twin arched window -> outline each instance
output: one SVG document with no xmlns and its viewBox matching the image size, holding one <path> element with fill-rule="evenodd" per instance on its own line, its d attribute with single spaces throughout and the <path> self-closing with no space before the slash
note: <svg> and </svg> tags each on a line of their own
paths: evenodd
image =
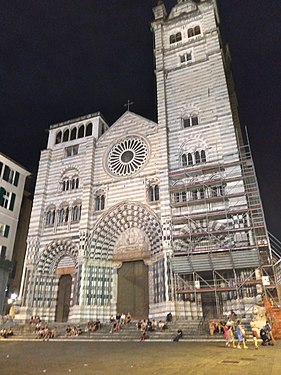
<svg viewBox="0 0 281 375">
<path fill-rule="evenodd" d="M 96 193 L 95 202 L 95 211 L 100 211 L 104 210 L 105 206 L 105 195 L 104 191 L 100 191 Z"/>
<path fill-rule="evenodd" d="M 189 116 L 186 116 L 182 118 L 182 124 L 183 128 L 186 128 L 194 126 L 199 125 L 199 121 L 198 114 L 196 113 L 194 113 Z"/>
<path fill-rule="evenodd" d="M 196 26 L 188 29 L 188 38 L 195 37 L 193 36 L 199 35 L 201 34 L 201 30 L 199 25 Z"/>
<path fill-rule="evenodd" d="M 182 40 L 182 36 L 181 32 L 178 32 L 178 33 L 170 35 L 170 44 L 172 44 Z"/>
<path fill-rule="evenodd" d="M 199 151 L 197 151 L 193 153 L 187 153 L 182 154 L 181 161 L 181 163 L 183 167 L 187 166 L 191 166 L 197 164 L 204 163 L 207 161 L 206 158 L 206 152 L 203 150 Z"/>
<path fill-rule="evenodd" d="M 159 191 L 159 185 L 157 184 L 155 185 L 151 185 L 148 190 L 149 197 L 148 195 L 149 201 L 153 202 L 154 201 L 159 201 L 160 196 Z"/>
<path fill-rule="evenodd" d="M 74 140 L 78 138 L 81 138 L 86 137 L 92 135 L 92 131 L 93 127 L 92 123 L 86 124 L 86 128 L 83 124 L 77 127 L 73 127 L 71 130 L 67 129 L 66 129 L 62 132 L 61 130 L 57 132 L 56 137 L 55 144 L 58 144 L 62 142 L 66 142 L 70 140 Z"/>
</svg>

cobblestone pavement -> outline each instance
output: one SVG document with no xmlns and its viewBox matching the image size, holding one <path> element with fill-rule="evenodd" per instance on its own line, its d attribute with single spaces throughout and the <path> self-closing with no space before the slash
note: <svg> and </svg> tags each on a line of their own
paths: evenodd
<svg viewBox="0 0 281 375">
<path fill-rule="evenodd" d="M 200 343 L 180 342 L 176 343 L 150 342 L 53 342 L 15 342 L 17 341 L 0 341 L 0 375 L 31 375 L 36 374 L 59 375 L 65 374 L 86 375 L 128 375 L 150 374 L 173 375 L 197 374 L 216 375 L 281 375 L 281 341 L 273 347 L 262 347 L 258 350 L 254 350 L 253 344 L 249 342 L 249 350 L 224 348 L 224 343 Z"/>
</svg>

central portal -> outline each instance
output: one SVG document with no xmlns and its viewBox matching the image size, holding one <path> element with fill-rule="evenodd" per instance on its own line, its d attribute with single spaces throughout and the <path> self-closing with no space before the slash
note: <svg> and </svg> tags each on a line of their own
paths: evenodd
<svg viewBox="0 0 281 375">
<path fill-rule="evenodd" d="M 118 271 L 118 287 L 117 308 L 117 312 L 127 314 L 129 311 L 133 319 L 147 319 L 149 311 L 148 282 L 148 266 L 146 266 L 142 260 L 138 261 L 124 262 L 122 266 Z"/>
</svg>

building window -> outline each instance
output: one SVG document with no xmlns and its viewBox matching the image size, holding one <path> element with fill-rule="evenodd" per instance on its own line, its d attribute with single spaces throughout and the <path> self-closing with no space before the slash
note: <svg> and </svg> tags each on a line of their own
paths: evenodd
<svg viewBox="0 0 281 375">
<path fill-rule="evenodd" d="M 6 250 L 7 250 L 6 246 L 0 246 L 0 257 L 1 259 L 5 259 L 6 254 Z"/>
<path fill-rule="evenodd" d="M 185 166 L 187 166 L 187 158 L 186 154 L 183 154 L 182 157 L 182 164 L 183 168 Z"/>
<path fill-rule="evenodd" d="M 174 203 L 179 203 L 186 202 L 187 200 L 187 193 L 185 192 L 177 192 L 175 193 L 174 194 L 173 199 Z"/>
<path fill-rule="evenodd" d="M 6 181 L 14 185 L 14 186 L 18 186 L 19 177 L 19 173 L 13 170 L 9 167 L 5 165 L 4 167 L 3 178 Z M 3 167 L 3 164 L 2 165 Z"/>
<path fill-rule="evenodd" d="M 65 150 L 65 154 L 67 158 L 68 157 L 74 156 L 78 154 L 78 145 L 74 145 L 76 146 L 67 147 Z"/>
<path fill-rule="evenodd" d="M 14 206 L 16 195 L 13 193 L 8 192 L 2 187 L 0 187 L 0 206 L 4 208 L 8 209 L 13 212 Z"/>
<path fill-rule="evenodd" d="M 55 209 L 53 208 L 54 209 L 49 209 L 47 212 L 46 216 L 46 220 L 45 224 L 49 226 L 50 225 L 54 225 L 55 221 Z"/>
<path fill-rule="evenodd" d="M 187 52 L 189 53 L 185 53 L 182 55 L 180 55 L 180 63 L 184 63 L 192 60 L 192 52 Z"/>
<path fill-rule="evenodd" d="M 3 237 L 8 238 L 10 227 L 9 225 L 4 224 L 0 224 L 0 236 Z"/>
<path fill-rule="evenodd" d="M 81 205 L 75 205 L 72 210 L 72 221 L 74 222 L 78 222 L 80 220 L 81 216 Z"/>
<path fill-rule="evenodd" d="M 188 153 L 188 166 L 192 166 L 193 164 L 193 158 L 191 153 Z"/>
<path fill-rule="evenodd" d="M 217 186 L 212 186 L 210 189 L 210 195 L 211 197 L 215 197 L 224 196 L 225 194 L 225 186 L 221 185 Z"/>
<path fill-rule="evenodd" d="M 96 196 L 95 201 L 95 211 L 99 211 L 104 210 L 105 206 L 105 196 L 104 194 L 100 194 Z"/>
<path fill-rule="evenodd" d="M 159 201 L 159 185 L 154 185 L 149 187 L 149 199 L 151 202 L 155 201 Z"/>
</svg>

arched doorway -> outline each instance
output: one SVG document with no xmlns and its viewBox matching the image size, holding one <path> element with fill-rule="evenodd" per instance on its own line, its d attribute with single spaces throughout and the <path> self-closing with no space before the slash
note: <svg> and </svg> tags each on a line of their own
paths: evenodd
<svg viewBox="0 0 281 375">
<path fill-rule="evenodd" d="M 133 319 L 144 319 L 148 318 L 149 311 L 148 282 L 148 265 L 147 267 L 142 260 L 125 262 L 124 262 L 121 267 L 118 271 L 118 285 L 117 308 L 118 313 L 126 313 L 130 312 Z"/>
<path fill-rule="evenodd" d="M 59 280 L 58 289 L 57 302 L 55 320 L 57 322 L 67 322 L 69 314 L 70 304 L 71 294 L 72 278 L 70 274 L 65 274 L 67 275 L 62 275 Z"/>
</svg>

